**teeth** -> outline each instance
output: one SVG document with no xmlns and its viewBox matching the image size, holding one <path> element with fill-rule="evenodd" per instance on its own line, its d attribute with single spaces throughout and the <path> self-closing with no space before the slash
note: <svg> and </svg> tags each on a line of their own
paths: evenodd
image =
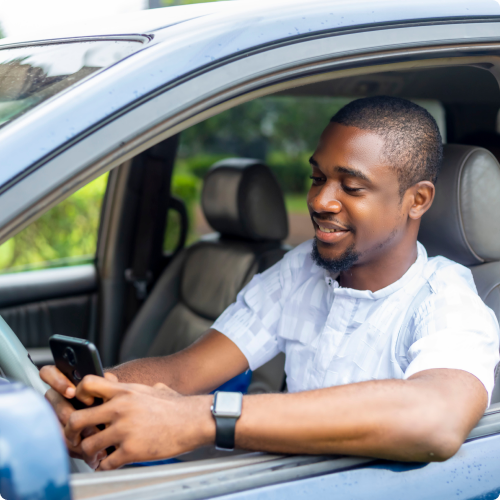
<svg viewBox="0 0 500 500">
<path fill-rule="evenodd" d="M 319 225 L 318 225 L 320 230 L 323 232 L 327 233 L 331 233 L 336 232 L 339 230 L 333 229 L 331 229 L 323 227 Z"/>
</svg>

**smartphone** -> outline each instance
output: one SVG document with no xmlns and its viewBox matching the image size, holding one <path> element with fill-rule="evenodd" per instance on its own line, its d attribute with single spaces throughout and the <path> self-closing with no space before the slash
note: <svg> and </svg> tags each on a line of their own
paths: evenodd
<svg viewBox="0 0 500 500">
<path fill-rule="evenodd" d="M 49 345 L 52 352 L 56 367 L 76 386 L 87 375 L 95 375 L 104 377 L 104 373 L 98 351 L 94 344 L 86 340 L 62 335 L 54 335 L 49 338 Z M 85 404 L 81 402 L 76 397 L 70 400 L 70 401 L 76 409 L 88 408 Z M 96 398 L 92 406 L 96 406 L 102 403 L 102 399 Z"/>
<path fill-rule="evenodd" d="M 60 335 L 54 335 L 49 338 L 49 345 L 57 368 L 76 386 L 87 375 L 95 375 L 104 377 L 104 373 L 98 350 L 93 343 L 83 339 Z M 75 409 L 82 409 L 89 407 L 75 397 L 68 401 L 70 401 Z M 103 401 L 99 398 L 94 398 L 94 402 L 91 407 L 99 406 Z M 106 449 L 108 455 L 115 451 L 115 447 L 111 446 Z M 97 428 L 104 431 L 105 425 L 100 423 Z"/>
</svg>

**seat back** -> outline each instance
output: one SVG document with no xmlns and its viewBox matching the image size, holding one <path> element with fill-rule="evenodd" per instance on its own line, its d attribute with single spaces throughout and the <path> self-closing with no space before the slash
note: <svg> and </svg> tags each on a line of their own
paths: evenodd
<svg viewBox="0 0 500 500">
<path fill-rule="evenodd" d="M 489 151 L 475 146 L 453 145 L 445 145 L 443 165 L 437 185 L 434 203 L 428 212 L 423 216 L 418 240 L 426 247 L 429 256 L 442 255 L 470 268 L 480 297 L 494 311 L 500 323 L 500 216 L 500 166 L 497 160 Z M 500 373 L 497 366 L 495 387 L 491 403 L 500 402 Z"/>
<path fill-rule="evenodd" d="M 211 326 L 214 321 L 236 298 L 237 293 L 248 283 L 255 273 L 264 271 L 282 258 L 285 252 L 281 243 L 288 233 L 287 217 L 282 193 L 274 176 L 268 168 L 256 160 L 244 159 L 231 159 L 215 164 L 205 178 L 202 196 L 202 206 L 206 219 L 217 233 L 210 235 L 181 252 L 164 272 L 127 332 L 121 349 L 120 360 L 124 361 L 147 356 L 160 356 L 172 354 L 192 344 Z M 284 377 L 284 357 L 279 356 L 253 374 L 250 392 L 279 391 Z"/>
</svg>

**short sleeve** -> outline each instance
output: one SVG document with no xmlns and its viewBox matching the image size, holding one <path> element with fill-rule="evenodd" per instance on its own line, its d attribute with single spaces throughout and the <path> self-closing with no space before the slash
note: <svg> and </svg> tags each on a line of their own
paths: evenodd
<svg viewBox="0 0 500 500">
<path fill-rule="evenodd" d="M 474 291 L 464 286 L 448 287 L 444 291 L 432 294 L 417 311 L 413 341 L 407 353 L 409 364 L 404 375 L 405 379 L 423 370 L 442 368 L 464 370 L 478 378 L 486 388 L 490 402 L 494 384 L 494 372 L 499 359 L 499 326 L 493 311 L 486 306 Z"/>
<path fill-rule="evenodd" d="M 277 327 L 281 317 L 283 307 L 282 303 L 284 286 L 283 279 L 283 268 L 287 266 L 287 260 L 283 259 L 265 272 L 254 276 L 250 283 L 244 287 L 238 295 L 236 302 L 229 306 L 215 322 L 212 327 L 225 335 L 235 343 L 248 360 L 250 368 L 254 370 L 273 358 L 279 353 L 277 337 Z"/>
</svg>

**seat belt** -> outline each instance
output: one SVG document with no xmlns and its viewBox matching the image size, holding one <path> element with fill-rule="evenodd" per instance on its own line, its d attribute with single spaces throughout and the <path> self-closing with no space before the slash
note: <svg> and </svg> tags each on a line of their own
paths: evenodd
<svg viewBox="0 0 500 500">
<path fill-rule="evenodd" d="M 134 286 L 137 300 L 141 302 L 146 298 L 148 284 L 153 280 L 153 237 L 158 219 L 160 216 L 160 206 L 165 166 L 165 161 L 149 156 L 145 160 L 145 178 L 143 184 L 141 206 L 139 212 L 139 226 L 137 230 L 135 241 L 133 262 L 132 267 L 125 271 L 125 278 Z"/>
<path fill-rule="evenodd" d="M 425 300 L 432 294 L 432 290 L 428 281 L 423 285 L 420 289 L 410 304 L 408 308 L 397 338 L 395 348 L 395 352 L 396 358 L 402 349 L 406 353 L 411 344 L 405 336 L 407 335 L 409 324 L 414 314 Z"/>
</svg>

